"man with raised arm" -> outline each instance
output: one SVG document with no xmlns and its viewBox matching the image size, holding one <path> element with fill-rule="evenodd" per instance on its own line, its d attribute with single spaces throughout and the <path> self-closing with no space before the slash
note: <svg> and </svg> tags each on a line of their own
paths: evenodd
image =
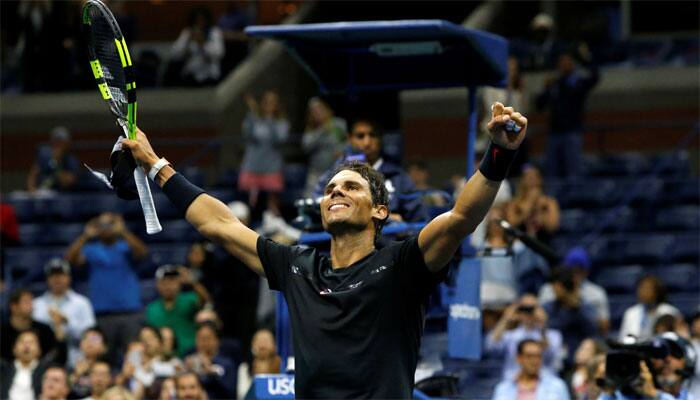
<svg viewBox="0 0 700 400">
<path fill-rule="evenodd" d="M 295 396 L 299 398 L 411 398 L 423 326 L 425 300 L 439 279 L 439 272 L 451 259 L 463 240 L 477 225 L 487 212 L 517 150 L 525 135 L 527 119 L 511 108 L 495 102 L 489 127 L 492 142 L 479 170 L 470 179 L 451 210 L 435 218 L 415 236 L 377 248 L 376 243 L 388 214 L 386 189 L 382 177 L 367 164 L 353 163 L 341 165 L 326 185 L 320 206 L 323 226 L 331 235 L 330 255 L 326 256 L 312 248 L 281 245 L 260 236 L 235 218 L 226 205 L 190 183 L 165 160 L 157 156 L 143 133 L 139 131 L 137 140 L 124 140 L 124 144 L 174 204 L 184 212 L 187 220 L 204 236 L 219 243 L 257 273 L 267 277 L 271 289 L 282 291 L 289 305 L 296 367 Z M 507 131 L 508 124 L 516 129 Z"/>
</svg>

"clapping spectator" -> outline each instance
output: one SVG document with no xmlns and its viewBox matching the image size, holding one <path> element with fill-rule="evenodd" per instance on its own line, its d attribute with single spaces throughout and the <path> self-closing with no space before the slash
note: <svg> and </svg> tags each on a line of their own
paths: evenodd
<svg viewBox="0 0 700 400">
<path fill-rule="evenodd" d="M 185 359 L 185 366 L 190 371 L 196 373 L 203 387 L 211 399 L 221 399 L 234 398 L 236 394 L 236 367 L 233 361 L 219 352 L 219 337 L 218 330 L 215 324 L 209 322 L 199 325 L 197 330 L 196 339 L 196 352 Z"/>
<path fill-rule="evenodd" d="M 305 192 L 307 196 L 315 195 L 314 191 L 322 175 L 333 166 L 336 159 L 342 154 L 345 137 L 347 130 L 347 124 L 345 120 L 334 115 L 333 111 L 328 104 L 319 98 L 315 97 L 308 101 L 306 127 L 302 139 L 302 148 L 309 158 Z"/>
<path fill-rule="evenodd" d="M 544 347 L 541 342 L 530 339 L 524 339 L 517 344 L 517 361 L 520 367 L 518 374 L 511 378 L 506 378 L 497 385 L 492 400 L 546 400 L 550 399 L 565 400 L 570 399 L 566 384 L 559 378 L 542 369 Z"/>
<path fill-rule="evenodd" d="M 79 171 L 79 165 L 78 161 L 70 152 L 71 138 L 70 133 L 66 127 L 61 126 L 54 128 L 51 132 L 51 141 L 49 146 L 39 146 L 36 157 L 27 177 L 27 191 L 34 192 L 38 190 L 49 190 L 66 191 L 72 189 L 77 181 L 77 175 Z"/>
<path fill-rule="evenodd" d="M 559 229 L 560 219 L 560 209 L 557 200 L 544 193 L 542 176 L 539 170 L 533 166 L 528 166 L 523 171 L 514 198 L 508 205 L 506 209 L 507 220 L 513 226 L 536 238 L 542 242 L 548 244 L 553 233 Z"/>
<path fill-rule="evenodd" d="M 570 386 L 575 398 L 579 400 L 585 399 L 589 391 L 589 386 L 592 380 L 591 377 L 594 375 L 589 375 L 590 371 L 590 366 L 596 357 L 605 356 L 607 348 L 604 342 L 592 338 L 588 338 L 582 341 L 575 353 L 574 358 L 574 369 L 570 379 Z"/>
<path fill-rule="evenodd" d="M 74 267 L 88 266 L 89 270 L 89 298 L 97 316 L 98 323 L 112 352 L 112 362 L 125 352 L 127 344 L 137 335 L 140 326 L 142 306 L 140 288 L 136 271 L 136 262 L 144 259 L 149 252 L 144 242 L 126 228 L 123 218 L 117 214 L 106 212 L 87 222 L 83 233 L 71 244 L 66 252 L 66 259 Z"/>
<path fill-rule="evenodd" d="M 159 267 L 156 273 L 157 287 L 160 298 L 150 303 L 146 308 L 146 322 L 158 328 L 168 326 L 173 329 L 178 346 L 177 353 L 181 356 L 194 347 L 195 329 L 195 315 L 204 304 L 211 303 L 211 298 L 206 288 L 200 283 L 193 280 L 187 268 L 167 264 Z M 194 291 L 182 291 L 182 284 L 191 285 Z"/>
<path fill-rule="evenodd" d="M 221 79 L 221 61 L 225 54 L 225 50 L 222 31 L 219 27 L 213 25 L 211 12 L 206 7 L 197 7 L 192 10 L 188 18 L 188 26 L 182 30 L 178 38 L 172 46 L 171 50 L 172 64 L 170 68 L 178 70 L 180 82 L 188 86 L 198 86 L 214 84 Z"/>
<path fill-rule="evenodd" d="M 82 400 L 100 400 L 105 392 L 111 387 L 113 379 L 112 380 L 111 366 L 105 361 L 96 361 L 91 367 L 89 373 L 89 384 L 90 389 L 89 396 Z"/>
<path fill-rule="evenodd" d="M 107 352 L 107 348 L 102 331 L 96 327 L 92 327 L 85 331 L 80 342 L 80 352 L 75 359 L 72 372 L 69 377 L 71 388 L 73 393 L 80 396 L 86 396 L 90 392 L 91 382 L 90 372 L 95 364 L 102 361 Z"/>
<path fill-rule="evenodd" d="M 257 331 L 253 337 L 251 345 L 252 360 L 248 363 L 243 363 L 239 366 L 238 373 L 238 385 L 237 390 L 238 398 L 244 398 L 251 386 L 252 380 L 255 375 L 262 374 L 272 374 L 280 372 L 281 364 L 281 359 L 277 352 L 274 335 L 268 329 L 262 329 Z"/>
<path fill-rule="evenodd" d="M 260 192 L 265 192 L 267 196 L 267 210 L 277 216 L 281 215 L 280 194 L 284 188 L 283 167 L 284 163 L 280 148 L 288 139 L 290 126 L 278 94 L 275 90 L 267 90 L 262 97 L 260 106 L 252 95 L 247 95 L 246 100 L 248 107 L 248 112 L 243 122 L 243 138 L 246 146 L 238 181 L 239 189 L 249 193 L 249 203 L 252 208 L 256 206 Z"/>
<path fill-rule="evenodd" d="M 41 395 L 37 398 L 40 400 L 66 400 L 70 392 L 66 370 L 62 367 L 54 365 L 48 368 L 44 373 L 42 377 Z"/>
<path fill-rule="evenodd" d="M 610 324 L 610 315 L 609 304 L 606 291 L 603 287 L 588 280 L 589 273 L 592 266 L 591 260 L 584 248 L 576 247 L 567 252 L 562 263 L 562 267 L 571 270 L 574 284 L 580 288 L 581 297 L 584 303 L 592 305 L 595 311 L 598 329 L 601 336 L 605 336 L 609 330 Z M 555 296 L 552 284 L 547 283 L 539 290 L 539 300 L 542 305 L 554 300 Z"/>
<path fill-rule="evenodd" d="M 44 268 L 48 289 L 43 295 L 35 299 L 33 303 L 33 318 L 54 328 L 62 324 L 67 336 L 69 364 L 73 364 L 79 351 L 79 346 L 83 333 L 86 329 L 95 325 L 96 321 L 93 309 L 88 298 L 71 290 L 71 268 L 66 260 L 56 258 L 49 261 Z"/>
<path fill-rule="evenodd" d="M 559 370 L 561 358 L 563 353 L 562 346 L 562 336 L 559 331 L 547 328 L 547 315 L 543 308 L 539 305 L 535 296 L 530 294 L 521 296 L 520 301 L 507 307 L 495 328 L 486 337 L 486 351 L 505 353 L 505 361 L 503 374 L 505 379 L 513 378 L 519 367 L 517 361 L 517 351 L 518 345 L 522 340 L 529 339 L 543 342 L 543 354 L 544 370 L 551 373 L 555 373 Z"/>
<path fill-rule="evenodd" d="M 641 278 L 637 286 L 637 297 L 638 303 L 630 307 L 624 312 L 619 334 L 621 340 L 630 335 L 634 336 L 641 340 L 649 339 L 652 335 L 652 330 L 658 318 L 663 315 L 669 314 L 679 318 L 681 315 L 677 308 L 665 302 L 666 296 L 666 290 L 662 282 L 658 277 L 651 275 L 647 275 Z"/>
</svg>

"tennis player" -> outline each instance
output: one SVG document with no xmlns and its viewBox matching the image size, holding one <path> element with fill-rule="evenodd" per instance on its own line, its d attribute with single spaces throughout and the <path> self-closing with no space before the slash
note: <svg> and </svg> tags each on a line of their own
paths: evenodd
<svg viewBox="0 0 700 400">
<path fill-rule="evenodd" d="M 174 204 L 182 210 L 187 220 L 204 236 L 219 243 L 258 274 L 267 277 L 270 287 L 283 293 L 289 306 L 296 368 L 295 395 L 299 398 L 411 398 L 424 320 L 424 302 L 438 280 L 439 272 L 451 259 L 463 240 L 485 216 L 526 132 L 527 119 L 512 108 L 495 102 L 488 127 L 492 141 L 479 169 L 470 179 L 451 210 L 435 218 L 415 236 L 377 248 L 376 243 L 388 214 L 387 194 L 382 177 L 367 164 L 358 163 L 341 165 L 326 186 L 321 204 L 322 224 L 331 236 L 330 256 L 323 255 L 313 248 L 280 245 L 259 235 L 235 218 L 226 205 L 190 183 L 164 159 L 157 156 L 143 133 L 139 131 L 137 140 L 124 140 L 124 144 Z"/>
</svg>

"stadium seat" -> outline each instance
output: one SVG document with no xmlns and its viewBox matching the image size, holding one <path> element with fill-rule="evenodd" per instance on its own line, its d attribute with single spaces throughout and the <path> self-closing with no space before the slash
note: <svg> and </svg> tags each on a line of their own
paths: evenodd
<svg viewBox="0 0 700 400">
<path fill-rule="evenodd" d="M 669 294 L 667 302 L 673 305 L 678 308 L 681 313 L 687 318 L 700 310 L 700 293 L 697 292 L 693 293 L 673 293 Z"/>
<path fill-rule="evenodd" d="M 12 283 L 18 281 L 23 282 L 41 281 L 44 279 L 43 268 L 44 264 L 53 257 L 62 257 L 66 247 L 59 247 L 25 246 L 20 248 L 11 248 L 5 249 L 5 254 L 4 263 L 6 284 L 11 287 Z"/>
<path fill-rule="evenodd" d="M 295 163 L 285 165 L 284 169 L 285 189 L 282 195 L 282 203 L 288 206 L 293 206 L 295 200 L 303 197 L 306 181 L 307 170 L 306 165 Z"/>
<path fill-rule="evenodd" d="M 649 170 L 649 162 L 647 158 L 641 154 L 637 153 L 623 153 L 619 154 L 611 154 L 603 156 L 588 165 L 587 170 L 591 176 L 608 177 L 622 176 L 639 175 Z"/>
<path fill-rule="evenodd" d="M 585 225 L 586 218 L 587 214 L 584 210 L 580 209 L 567 209 L 561 211 L 560 216 L 560 223 L 559 232 L 563 233 L 582 232 L 586 230 Z"/>
<path fill-rule="evenodd" d="M 684 204 L 697 205 L 700 201 L 700 187 L 697 178 L 688 178 L 682 179 L 667 180 L 665 184 L 665 188 L 663 192 L 663 196 L 660 196 L 659 203 L 668 206 L 668 204 Z"/>
<path fill-rule="evenodd" d="M 186 257 L 189 251 L 190 243 L 188 242 L 181 243 L 176 243 L 156 245 L 150 245 L 149 248 L 151 262 L 158 266 L 165 264 L 184 264 L 186 261 Z"/>
<path fill-rule="evenodd" d="M 689 234 L 677 235 L 670 250 L 670 257 L 673 262 L 691 262 L 696 263 L 700 262 L 700 237 L 697 233 Z"/>
<path fill-rule="evenodd" d="M 152 235 L 146 235 L 144 238 L 146 242 L 153 243 L 162 243 L 191 242 L 198 238 L 198 234 L 191 224 L 183 219 L 178 220 L 164 221 L 160 222 L 164 230 L 156 234 Z"/>
<path fill-rule="evenodd" d="M 21 243 L 26 246 L 57 245 L 66 245 L 71 243 L 75 238 L 79 236 L 83 229 L 83 224 L 78 223 L 74 224 L 65 224 L 45 222 L 44 223 L 22 224 L 19 226 L 20 232 Z"/>
<path fill-rule="evenodd" d="M 617 263 L 622 264 L 638 263 L 646 265 L 653 265 L 665 262 L 668 258 L 674 242 L 673 236 L 669 235 L 655 235 L 647 235 L 628 238 L 619 238 L 614 241 L 609 251 L 616 256 Z"/>
<path fill-rule="evenodd" d="M 581 179 L 577 181 L 569 183 L 562 188 L 558 198 L 562 207 L 568 208 L 575 207 L 602 207 L 611 205 L 614 199 L 613 196 L 615 189 L 615 181 L 604 179 Z"/>
<path fill-rule="evenodd" d="M 624 266 L 613 266 L 600 269 L 595 275 L 594 281 L 605 288 L 610 293 L 631 293 L 635 291 L 637 280 L 643 275 L 644 271 L 643 267 L 640 265 L 628 265 Z"/>
<path fill-rule="evenodd" d="M 3 198 L 3 201 L 6 202 L 13 207 L 16 216 L 19 223 L 26 223 L 33 222 L 35 218 L 34 211 L 34 203 L 32 199 L 23 199 Z"/>
<path fill-rule="evenodd" d="M 651 159 L 652 168 L 662 176 L 667 178 L 672 177 L 682 178 L 687 177 L 691 170 L 689 155 L 688 151 L 680 151 L 667 153 L 654 156 Z"/>
<path fill-rule="evenodd" d="M 645 178 L 621 181 L 615 183 L 616 188 L 614 196 L 616 202 L 623 203 L 627 203 L 635 205 L 646 205 L 655 203 L 658 199 L 663 191 L 664 183 L 661 179 L 650 177 Z"/>
<path fill-rule="evenodd" d="M 651 273 L 661 278 L 670 292 L 696 292 L 700 291 L 700 273 L 698 265 L 694 264 L 672 264 L 653 268 Z"/>
<path fill-rule="evenodd" d="M 700 227 L 700 206 L 687 205 L 685 206 L 677 206 L 673 208 L 661 209 L 656 216 L 655 221 L 656 228 L 660 230 L 680 230 L 697 231 Z"/>
</svg>

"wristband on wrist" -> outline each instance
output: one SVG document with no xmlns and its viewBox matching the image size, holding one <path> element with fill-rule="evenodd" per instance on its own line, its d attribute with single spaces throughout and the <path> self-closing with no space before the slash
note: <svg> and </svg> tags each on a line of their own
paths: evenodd
<svg viewBox="0 0 700 400">
<path fill-rule="evenodd" d="M 151 168 L 148 173 L 148 177 L 153 181 L 155 182 L 155 178 L 162 168 L 168 165 L 172 165 L 164 158 L 160 158 Z"/>
<path fill-rule="evenodd" d="M 517 149 L 515 150 L 508 149 L 495 143 L 490 142 L 486 152 L 485 152 L 480 164 L 479 170 L 487 179 L 495 181 L 501 181 L 506 178 L 509 169 L 517 153 Z"/>
<path fill-rule="evenodd" d="M 172 203 L 184 214 L 185 214 L 190 204 L 200 195 L 205 193 L 205 191 L 197 186 L 189 182 L 185 177 L 178 173 L 175 173 L 164 185 L 162 189 L 165 194 Z"/>
</svg>

